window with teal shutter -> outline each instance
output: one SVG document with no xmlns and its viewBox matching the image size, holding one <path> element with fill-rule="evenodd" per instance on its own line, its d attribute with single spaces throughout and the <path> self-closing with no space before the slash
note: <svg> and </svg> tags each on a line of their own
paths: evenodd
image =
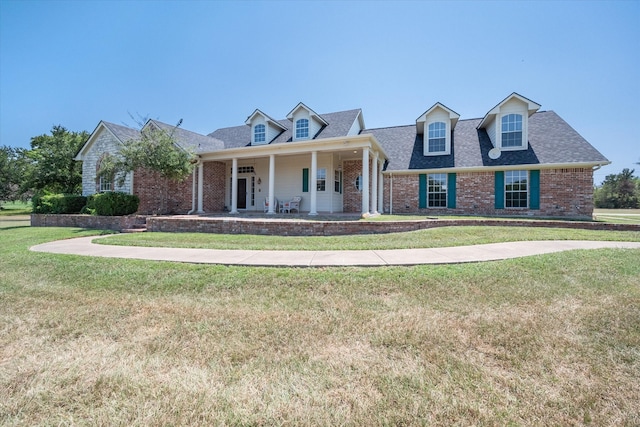
<svg viewBox="0 0 640 427">
<path fill-rule="evenodd" d="M 456 173 L 449 173 L 447 179 L 447 207 L 451 209 L 456 208 Z"/>
<path fill-rule="evenodd" d="M 307 168 L 303 168 L 302 173 L 302 192 L 309 192 L 309 169 Z"/>
<path fill-rule="evenodd" d="M 504 209 L 504 171 L 495 171 L 495 209 Z"/>
<path fill-rule="evenodd" d="M 536 210 L 540 209 L 540 170 L 532 170 L 529 172 L 530 184 L 530 209 L 534 209 Z"/>
<path fill-rule="evenodd" d="M 419 177 L 419 208 L 426 208 L 427 206 L 427 200 L 426 196 L 427 190 L 427 178 L 426 174 L 420 174 Z"/>
</svg>

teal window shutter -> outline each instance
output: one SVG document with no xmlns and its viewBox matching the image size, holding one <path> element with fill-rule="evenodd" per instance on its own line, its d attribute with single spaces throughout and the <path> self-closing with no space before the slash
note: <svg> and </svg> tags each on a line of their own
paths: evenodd
<svg viewBox="0 0 640 427">
<path fill-rule="evenodd" d="M 456 173 L 449 173 L 447 177 L 447 207 L 452 209 L 456 208 Z"/>
<path fill-rule="evenodd" d="M 504 183 L 504 171 L 495 171 L 495 209 L 504 209 L 505 202 L 504 201 L 504 190 L 505 192 Z"/>
<path fill-rule="evenodd" d="M 426 194 L 427 192 L 427 179 L 426 174 L 420 174 L 419 177 L 419 208 L 426 208 L 427 206 Z"/>
<path fill-rule="evenodd" d="M 536 210 L 540 209 L 540 170 L 532 170 L 529 172 L 530 186 L 530 209 Z"/>
<path fill-rule="evenodd" d="M 302 173 L 302 192 L 309 192 L 309 169 L 307 168 L 303 168 Z"/>
</svg>

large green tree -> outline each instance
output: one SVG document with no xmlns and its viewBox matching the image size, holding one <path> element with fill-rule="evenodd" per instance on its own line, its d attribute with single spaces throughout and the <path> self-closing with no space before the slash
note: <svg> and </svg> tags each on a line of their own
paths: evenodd
<svg viewBox="0 0 640 427">
<path fill-rule="evenodd" d="M 636 208 L 640 207 L 640 179 L 634 177 L 634 170 L 626 168 L 620 173 L 607 175 L 602 185 L 595 190 L 594 199 L 595 206 L 598 208 Z"/>
<path fill-rule="evenodd" d="M 27 151 L 27 156 L 33 163 L 33 168 L 27 179 L 27 185 L 34 190 L 44 190 L 57 193 L 80 194 L 82 182 L 82 164 L 73 159 L 90 135 L 86 131 L 78 132 L 69 131 L 60 124 L 52 128 L 51 135 L 42 135 L 31 138 L 31 150 Z"/>
<path fill-rule="evenodd" d="M 29 173 L 30 163 L 26 156 L 26 150 L 22 148 L 18 148 L 7 146 L 0 147 L 0 202 L 7 201 L 12 201 L 20 199 L 29 194 L 28 189 L 25 188 L 25 178 Z"/>
</svg>

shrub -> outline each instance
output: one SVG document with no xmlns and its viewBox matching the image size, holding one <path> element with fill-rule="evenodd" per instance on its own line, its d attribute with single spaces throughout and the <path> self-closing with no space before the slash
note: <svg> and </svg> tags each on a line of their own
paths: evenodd
<svg viewBox="0 0 640 427">
<path fill-rule="evenodd" d="M 117 216 L 133 214 L 137 211 L 139 203 L 139 199 L 137 196 L 125 193 L 117 192 L 106 192 L 89 196 L 86 206 L 84 210 L 85 212 L 97 215 L 112 216 Z"/>
<path fill-rule="evenodd" d="M 33 205 L 32 209 L 33 213 L 50 214 L 79 214 L 87 202 L 87 197 L 76 195 L 62 194 L 36 193 L 32 199 Z"/>
</svg>

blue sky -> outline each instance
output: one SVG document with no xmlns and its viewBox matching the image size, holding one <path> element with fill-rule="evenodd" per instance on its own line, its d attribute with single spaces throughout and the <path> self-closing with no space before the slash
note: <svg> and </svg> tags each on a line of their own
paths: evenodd
<svg viewBox="0 0 640 427">
<path fill-rule="evenodd" d="M 28 147 L 32 136 L 48 133 L 53 125 L 60 124 L 73 131 L 92 131 L 100 120 L 135 126 L 128 113 L 175 123 L 183 117 L 183 128 L 205 134 L 222 127 L 239 125 L 257 108 L 278 119 L 283 118 L 300 100 L 319 113 L 362 108 L 367 128 L 409 124 L 438 100 L 460 114 L 462 119 L 480 117 L 513 91 L 542 104 L 542 110 L 554 110 L 613 163 L 594 173 L 596 182 L 627 167 L 640 171 L 640 96 L 640 1 L 440 2 L 340 2 L 106 1 L 24 1 L 0 0 L 0 145 Z"/>
</svg>

